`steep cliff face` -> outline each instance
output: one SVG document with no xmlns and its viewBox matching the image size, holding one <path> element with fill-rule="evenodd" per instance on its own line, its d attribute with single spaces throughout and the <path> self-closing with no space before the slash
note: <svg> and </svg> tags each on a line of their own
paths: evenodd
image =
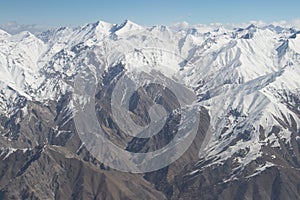
<svg viewBox="0 0 300 200">
<path fill-rule="evenodd" d="M 204 199 L 299 199 L 300 193 L 300 81 L 300 41 L 299 30 L 271 26 L 258 27 L 251 25 L 247 27 L 232 30 L 210 27 L 205 30 L 196 27 L 185 27 L 179 30 L 164 26 L 143 27 L 127 20 L 119 26 L 99 21 L 74 29 L 65 27 L 34 35 L 28 32 L 11 35 L 0 30 L 0 199 Z M 193 99 L 192 94 L 171 86 L 176 81 L 195 94 L 196 100 L 192 106 L 197 108 L 198 126 L 195 137 L 185 153 L 177 160 L 164 168 L 150 172 L 138 174 L 119 172 L 97 158 L 82 140 L 74 119 L 78 110 L 74 103 L 75 80 L 79 73 L 88 72 L 96 79 L 94 99 L 97 120 L 108 138 L 121 149 L 136 153 L 144 153 L 156 151 L 169 144 L 183 128 L 189 127 L 192 120 L 186 117 L 183 111 L 181 99 L 176 95 L 181 94 L 187 100 Z M 129 115 L 123 121 L 131 121 L 139 126 L 127 127 L 134 132 L 135 127 L 147 127 L 160 110 L 150 111 L 154 103 L 159 104 L 168 112 L 165 124 L 157 125 L 157 134 L 148 138 L 140 138 L 130 135 L 114 116 L 116 112 L 112 102 L 119 83 L 125 76 L 142 85 L 134 91 L 129 99 L 128 105 Z M 125 98 L 126 91 L 120 90 L 116 98 Z M 81 104 L 85 104 L 89 100 L 82 98 Z M 92 80 L 87 76 L 87 82 Z"/>
</svg>

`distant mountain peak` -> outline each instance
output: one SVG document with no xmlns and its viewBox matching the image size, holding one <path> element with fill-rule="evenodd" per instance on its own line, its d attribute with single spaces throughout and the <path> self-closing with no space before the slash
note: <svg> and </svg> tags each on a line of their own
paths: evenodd
<svg viewBox="0 0 300 200">
<path fill-rule="evenodd" d="M 100 20 L 95 23 L 96 32 L 99 34 L 108 34 L 110 33 L 112 28 L 113 28 L 113 24 Z"/>
<path fill-rule="evenodd" d="M 125 20 L 124 22 L 120 24 L 115 26 L 112 30 L 114 33 L 118 34 L 122 34 L 127 32 L 139 30 L 143 29 L 145 28 L 129 20 Z"/>
<path fill-rule="evenodd" d="M 250 25 L 246 27 L 247 30 L 259 28 L 254 24 L 250 24 Z"/>
</svg>

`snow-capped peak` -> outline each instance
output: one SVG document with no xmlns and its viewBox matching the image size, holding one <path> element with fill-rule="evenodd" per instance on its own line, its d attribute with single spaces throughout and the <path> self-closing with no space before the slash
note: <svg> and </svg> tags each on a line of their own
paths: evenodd
<svg viewBox="0 0 300 200">
<path fill-rule="evenodd" d="M 103 21 L 102 22 L 101 20 L 97 22 L 97 31 L 101 32 L 108 33 L 110 32 L 113 26 L 113 24 Z"/>
<path fill-rule="evenodd" d="M 128 32 L 129 33 L 133 31 L 136 31 L 144 29 L 145 28 L 129 20 L 125 20 L 124 22 L 119 25 L 116 25 L 113 30 L 114 33 L 118 35 L 125 34 Z"/>
</svg>

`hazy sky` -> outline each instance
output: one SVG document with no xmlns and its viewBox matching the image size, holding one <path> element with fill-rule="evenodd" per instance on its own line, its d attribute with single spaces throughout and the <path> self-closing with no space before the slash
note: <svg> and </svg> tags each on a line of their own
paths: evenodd
<svg viewBox="0 0 300 200">
<path fill-rule="evenodd" d="M 300 0 L 275 0 L 271 1 L 255 0 L 238 1 L 228 0 L 209 0 L 205 1 L 199 0 L 185 0 L 183 1 L 175 0 L 108 0 L 104 1 L 100 0 L 50 0 L 46 1 L 42 0 L 9 0 L 0 2 L 0 25 L 10 21 L 15 21 L 21 24 L 34 24 L 56 26 L 65 25 L 74 26 L 96 21 L 101 20 L 113 23 L 121 23 L 125 19 L 129 19 L 142 25 L 146 25 L 169 24 L 177 22 L 186 21 L 192 24 L 203 24 L 215 22 L 228 23 L 233 23 L 248 22 L 252 20 L 262 20 L 266 22 L 270 22 L 282 20 L 291 20 L 300 18 Z"/>
</svg>

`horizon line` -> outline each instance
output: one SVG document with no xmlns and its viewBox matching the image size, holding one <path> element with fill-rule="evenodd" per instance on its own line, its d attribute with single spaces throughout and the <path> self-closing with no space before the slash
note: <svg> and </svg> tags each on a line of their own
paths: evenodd
<svg viewBox="0 0 300 200">
<path fill-rule="evenodd" d="M 284 28 L 296 28 L 300 29 L 300 18 L 296 18 L 291 20 L 282 20 L 270 22 L 267 22 L 263 20 L 250 20 L 247 22 L 243 22 L 237 23 L 231 22 L 221 23 L 223 22 L 203 23 L 197 23 L 191 24 L 185 20 L 176 22 L 175 23 L 165 24 L 164 23 L 152 25 L 145 25 L 137 23 L 131 19 L 125 19 L 120 23 L 112 23 L 105 20 L 100 19 L 95 21 L 89 22 L 84 23 L 79 25 L 44 25 L 36 23 L 37 24 L 32 24 L 28 23 L 28 24 L 19 23 L 16 21 L 9 21 L 0 25 L 0 29 L 10 33 L 14 34 L 18 32 L 34 30 L 31 32 L 41 32 L 45 31 L 59 28 L 63 27 L 74 28 L 83 27 L 92 24 L 100 22 L 106 23 L 115 26 L 119 26 L 129 21 L 137 25 L 144 27 L 151 27 L 164 26 L 171 27 L 182 26 L 186 26 L 186 28 L 191 28 L 199 26 L 206 27 L 213 26 L 226 28 L 230 27 L 229 29 L 239 28 L 246 27 L 252 24 L 258 27 L 262 27 L 270 25 L 278 26 Z"/>
</svg>

